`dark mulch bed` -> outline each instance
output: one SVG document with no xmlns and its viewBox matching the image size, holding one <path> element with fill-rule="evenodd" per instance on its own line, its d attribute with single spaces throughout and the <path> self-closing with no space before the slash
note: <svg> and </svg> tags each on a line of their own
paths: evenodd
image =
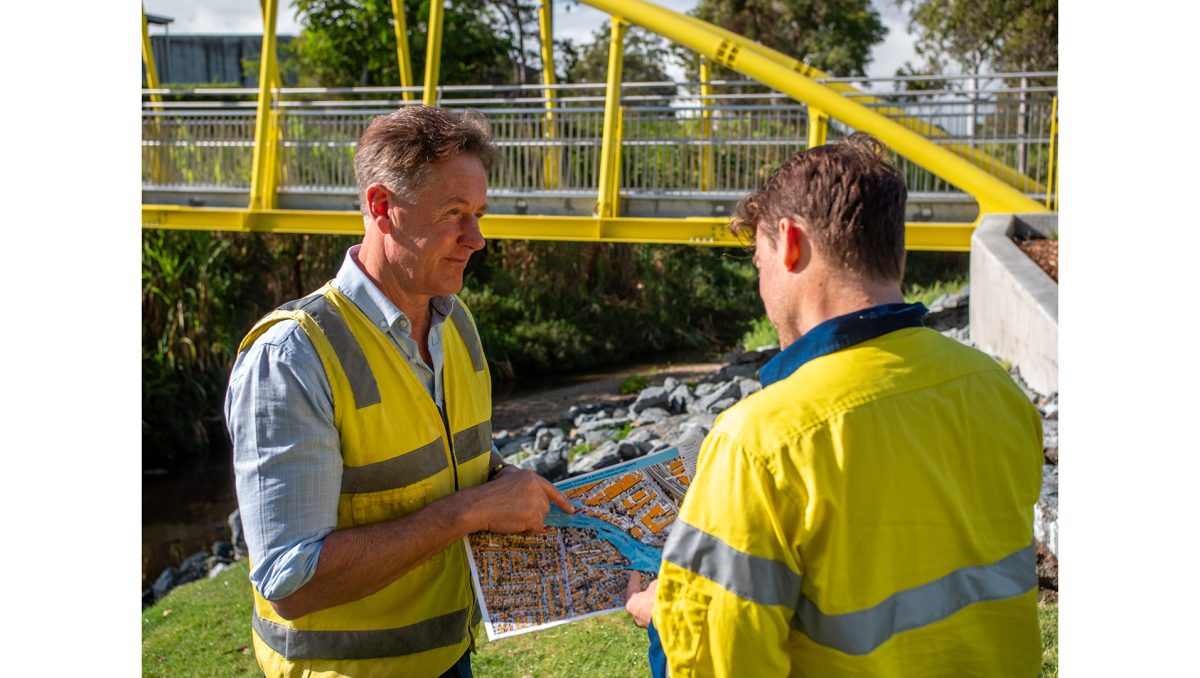
<svg viewBox="0 0 1200 678">
<path fill-rule="evenodd" d="M 1058 281 L 1058 239 L 1038 239 L 1022 240 L 1014 239 L 1015 243 L 1056 282 Z"/>
</svg>

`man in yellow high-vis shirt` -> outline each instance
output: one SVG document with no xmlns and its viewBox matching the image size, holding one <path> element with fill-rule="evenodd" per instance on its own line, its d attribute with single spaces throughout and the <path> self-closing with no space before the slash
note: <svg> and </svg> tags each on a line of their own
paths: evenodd
<svg viewBox="0 0 1200 678">
<path fill-rule="evenodd" d="M 857 134 L 845 141 L 797 153 L 740 205 L 732 227 L 753 238 L 762 299 L 783 350 L 759 371 L 763 388 L 720 415 L 703 444 L 696 474 L 664 550 L 660 576 L 647 593 L 631 593 L 627 608 L 643 626 L 651 619 L 652 667 L 656 675 L 688 676 L 1037 676 L 1041 657 L 1032 523 L 1041 480 L 1042 447 L 1040 415 L 1004 370 L 991 358 L 922 326 L 923 305 L 903 303 L 905 186 L 876 139 Z"/>
<path fill-rule="evenodd" d="M 454 114 L 430 106 L 414 106 L 374 119 L 361 137 L 353 160 L 366 232 L 361 244 L 350 248 L 337 277 L 307 297 L 285 304 L 258 322 L 242 342 L 227 394 L 226 414 L 233 443 L 237 493 L 250 559 L 255 605 L 251 628 L 258 662 L 267 676 L 471 676 L 470 657 L 480 618 L 462 537 L 479 530 L 515 533 L 540 530 L 552 502 L 573 513 L 566 497 L 535 473 L 502 465 L 491 444 L 491 383 L 475 321 L 457 296 L 470 255 L 485 245 L 478 223 L 487 208 L 486 173 L 494 155 L 488 123 L 477 113 Z"/>
</svg>

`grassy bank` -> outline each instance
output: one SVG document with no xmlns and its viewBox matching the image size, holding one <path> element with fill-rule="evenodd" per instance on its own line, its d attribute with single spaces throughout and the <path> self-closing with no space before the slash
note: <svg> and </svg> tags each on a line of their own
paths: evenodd
<svg viewBox="0 0 1200 678">
<path fill-rule="evenodd" d="M 142 669 L 145 677 L 171 677 L 183 675 L 230 676 L 260 676 L 250 641 L 249 623 L 252 607 L 246 561 L 241 561 L 214 579 L 178 587 L 157 604 L 143 612 Z M 647 636 L 624 613 L 615 613 L 491 643 L 483 639 L 473 662 L 475 674 L 481 677 L 511 678 L 577 675 L 581 676 L 630 677 L 646 675 Z M 1043 677 L 1057 677 L 1057 604 L 1047 604 L 1038 608 L 1044 640 Z"/>
</svg>

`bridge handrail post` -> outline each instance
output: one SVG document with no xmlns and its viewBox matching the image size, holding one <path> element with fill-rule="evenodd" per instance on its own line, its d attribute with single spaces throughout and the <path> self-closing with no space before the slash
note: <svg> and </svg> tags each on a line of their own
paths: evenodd
<svg viewBox="0 0 1200 678">
<path fill-rule="evenodd" d="M 701 55 L 699 64 L 700 93 L 702 98 L 701 131 L 702 135 L 705 140 L 701 157 L 701 165 L 700 188 L 702 192 L 712 190 L 714 185 L 714 155 L 712 141 L 712 114 L 711 107 L 714 101 L 710 98 L 713 93 L 711 63 L 706 56 Z"/>
<path fill-rule="evenodd" d="M 437 105 L 438 99 L 437 89 L 440 72 L 440 62 L 443 30 L 444 10 L 444 0 L 431 0 L 430 5 L 430 12 L 428 22 L 427 50 L 425 66 L 423 100 L 424 104 L 432 106 Z"/>
<path fill-rule="evenodd" d="M 611 30 L 600 164 L 599 172 L 598 203 L 597 215 L 602 219 L 617 216 L 616 198 L 619 194 L 616 184 L 620 154 L 619 124 L 621 115 L 620 102 L 620 94 L 622 75 L 624 38 L 628 25 L 620 16 L 612 15 Z"/>
<path fill-rule="evenodd" d="M 141 17 L 142 39 L 142 52 L 144 65 L 146 72 L 146 82 L 148 89 L 155 90 L 159 89 L 159 84 L 154 56 L 148 30 L 148 23 L 145 13 L 143 4 Z M 153 135 L 158 144 L 153 159 L 153 175 L 156 182 L 160 184 L 165 183 L 165 169 L 167 149 L 166 141 L 163 137 L 162 133 L 160 116 L 155 115 L 152 124 Z M 149 95 L 151 102 L 157 104 L 162 102 L 161 94 L 153 93 Z M 162 106 L 154 106 L 152 110 L 159 114 L 162 110 Z"/>
<path fill-rule="evenodd" d="M 1058 133 L 1057 104 L 1059 97 L 1055 96 L 1052 100 L 1050 139 L 1047 174 L 1047 189 L 1045 205 L 1047 209 L 1057 211 L 1058 207 L 1057 200 L 1058 185 L 1057 166 L 1055 162 L 1056 152 L 1056 144 Z"/>
<path fill-rule="evenodd" d="M 828 124 L 829 117 L 823 110 L 811 105 L 807 105 L 808 120 L 807 137 L 807 149 L 811 149 L 825 144 L 827 140 Z"/>
<path fill-rule="evenodd" d="M 397 60 L 401 85 L 405 88 L 413 88 L 413 80 L 410 50 L 407 35 L 407 26 L 403 0 L 391 0 L 394 21 L 393 26 L 397 44 Z M 402 92 L 402 98 L 405 102 L 414 100 L 415 95 L 413 91 L 406 89 Z"/>
<path fill-rule="evenodd" d="M 560 149 L 555 143 L 558 136 L 557 132 L 556 109 L 557 93 L 554 87 L 556 83 L 553 54 L 553 13 L 551 0 L 541 0 L 539 7 L 539 23 L 542 61 L 542 73 L 545 101 L 545 120 L 544 139 L 548 142 L 544 148 L 544 185 L 546 189 L 557 189 L 560 184 L 559 174 L 560 160 Z"/>
<path fill-rule="evenodd" d="M 276 31 L 278 0 L 262 0 L 264 27 L 259 74 L 259 87 L 251 177 L 250 210 L 271 209 L 275 208 L 278 157 L 276 151 L 276 140 L 279 134 L 278 119 L 273 105 L 274 79 L 278 77 L 276 47 Z"/>
<path fill-rule="evenodd" d="M 709 24 L 692 19 L 702 25 L 678 19 L 667 10 L 642 0 L 580 0 L 585 4 L 613 15 L 617 13 L 644 27 L 696 52 L 713 58 L 728 67 L 809 105 L 816 105 L 849 127 L 870 131 L 897 153 L 974 197 L 979 204 L 981 214 L 996 212 L 1043 212 L 1045 207 L 1022 192 L 949 150 L 937 145 L 909 128 L 876 112 L 829 87 L 815 81 L 795 69 L 789 69 L 780 63 L 783 56 L 764 56 L 765 47 L 742 49 L 753 42 L 743 37 L 724 38 Z"/>
</svg>

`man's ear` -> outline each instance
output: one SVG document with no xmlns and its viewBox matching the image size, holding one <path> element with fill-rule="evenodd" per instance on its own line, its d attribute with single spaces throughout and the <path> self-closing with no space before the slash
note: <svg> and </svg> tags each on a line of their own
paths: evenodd
<svg viewBox="0 0 1200 678">
<path fill-rule="evenodd" d="M 799 224 L 790 218 L 784 217 L 779 221 L 780 240 L 782 244 L 785 268 L 789 271 L 794 271 L 802 259 L 805 242 L 804 234 Z"/>
<path fill-rule="evenodd" d="M 392 199 L 388 190 L 380 183 L 374 183 L 367 187 L 365 195 L 368 208 L 368 215 L 372 224 L 382 231 L 390 231 L 392 225 L 389 210 Z"/>
</svg>

